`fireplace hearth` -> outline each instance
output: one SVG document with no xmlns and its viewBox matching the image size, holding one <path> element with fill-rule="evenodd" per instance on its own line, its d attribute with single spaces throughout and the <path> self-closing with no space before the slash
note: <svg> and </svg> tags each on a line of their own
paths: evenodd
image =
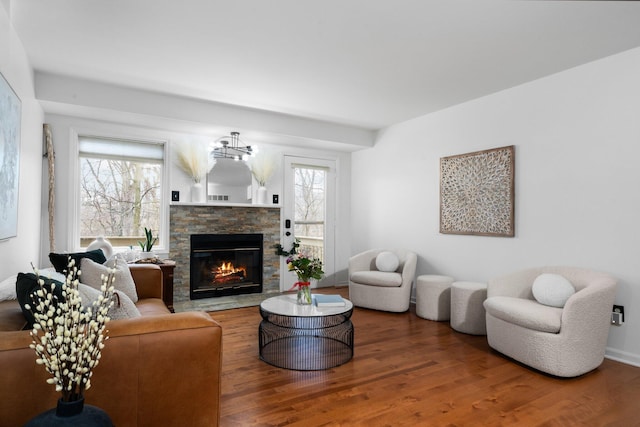
<svg viewBox="0 0 640 427">
<path fill-rule="evenodd" d="M 193 234 L 191 238 L 190 265 L 190 299 L 197 299 L 262 292 L 263 268 L 263 234 Z"/>
</svg>

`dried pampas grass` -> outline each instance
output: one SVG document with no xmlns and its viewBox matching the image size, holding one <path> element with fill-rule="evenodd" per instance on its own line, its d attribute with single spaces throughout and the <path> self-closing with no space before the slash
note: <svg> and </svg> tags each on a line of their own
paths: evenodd
<svg viewBox="0 0 640 427">
<path fill-rule="evenodd" d="M 277 164 L 276 156 L 272 153 L 265 152 L 261 152 L 250 158 L 250 169 L 252 174 L 260 186 L 265 186 L 267 181 L 269 180 L 275 171 Z"/>
<path fill-rule="evenodd" d="M 207 152 L 205 144 L 191 143 L 180 143 L 177 147 L 177 164 L 195 183 L 199 183 L 203 177 L 210 171 L 213 166 L 213 162 L 209 161 L 209 153 Z"/>
</svg>

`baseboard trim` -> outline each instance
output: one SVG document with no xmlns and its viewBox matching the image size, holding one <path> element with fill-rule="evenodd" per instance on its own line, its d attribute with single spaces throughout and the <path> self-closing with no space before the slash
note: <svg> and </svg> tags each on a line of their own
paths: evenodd
<svg viewBox="0 0 640 427">
<path fill-rule="evenodd" d="M 605 358 L 623 363 L 634 366 L 640 367 L 640 355 L 626 352 L 614 349 L 607 347 L 605 351 Z"/>
<path fill-rule="evenodd" d="M 605 351 L 605 358 L 626 364 L 633 366 L 640 367 L 640 355 L 632 353 L 622 351 L 607 347 Z M 415 298 L 413 295 L 410 300 L 411 304 L 415 304 Z"/>
</svg>

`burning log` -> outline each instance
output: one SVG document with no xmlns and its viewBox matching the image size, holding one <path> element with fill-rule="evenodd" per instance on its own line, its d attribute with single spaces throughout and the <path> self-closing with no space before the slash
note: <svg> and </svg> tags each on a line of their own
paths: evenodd
<svg viewBox="0 0 640 427">
<path fill-rule="evenodd" d="M 242 282 L 246 279 L 242 273 L 234 273 L 234 274 L 222 276 L 218 277 L 217 275 L 212 282 L 216 285 L 226 285 L 238 283 Z"/>
</svg>

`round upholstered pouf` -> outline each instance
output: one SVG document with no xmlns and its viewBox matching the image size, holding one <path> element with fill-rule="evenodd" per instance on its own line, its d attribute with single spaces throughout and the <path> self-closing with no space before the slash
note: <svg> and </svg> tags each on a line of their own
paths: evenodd
<svg viewBox="0 0 640 427">
<path fill-rule="evenodd" d="M 440 275 L 420 275 L 416 280 L 416 315 L 422 318 L 437 321 L 446 321 L 450 319 L 451 295 L 451 285 L 454 280 L 452 277 Z"/>
<path fill-rule="evenodd" d="M 451 327 L 457 331 L 469 334 L 478 335 L 486 335 L 486 315 L 483 303 L 487 295 L 487 286 L 485 283 L 473 282 L 454 282 L 451 287 Z"/>
</svg>

